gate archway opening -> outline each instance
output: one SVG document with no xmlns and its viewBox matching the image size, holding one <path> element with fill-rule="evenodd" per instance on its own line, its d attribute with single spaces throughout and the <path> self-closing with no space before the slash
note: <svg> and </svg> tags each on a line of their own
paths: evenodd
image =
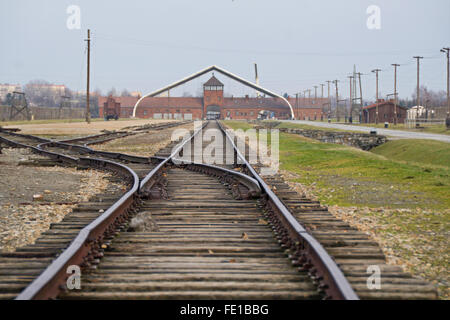
<svg viewBox="0 0 450 320">
<path fill-rule="evenodd" d="M 215 105 L 208 105 L 206 109 L 206 119 L 209 120 L 217 120 L 221 118 L 221 110 L 219 106 Z"/>
</svg>

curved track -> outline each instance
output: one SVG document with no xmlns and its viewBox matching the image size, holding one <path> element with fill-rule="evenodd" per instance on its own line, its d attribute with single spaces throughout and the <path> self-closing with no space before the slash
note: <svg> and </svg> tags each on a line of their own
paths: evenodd
<svg viewBox="0 0 450 320">
<path fill-rule="evenodd" d="M 206 122 L 202 127 L 221 129 L 223 141 L 232 145 L 236 158 L 242 159 L 242 173 L 225 168 L 187 161 L 180 164 L 176 159 L 190 147 L 194 160 L 196 151 L 192 149 L 192 142 L 203 133 L 199 129 L 174 151 L 162 150 L 159 157 L 145 158 L 92 150 L 81 141 L 52 142 L 42 141 L 33 150 L 63 162 L 104 166 L 118 166 L 127 171 L 131 182 L 129 191 L 100 214 L 75 217 L 71 224 L 80 222 L 81 229 L 66 236 L 66 248 L 53 262 L 42 262 L 40 266 L 49 265 L 17 298 L 22 299 L 45 299 L 49 298 L 84 299 L 126 298 L 135 299 L 205 299 L 217 298 L 228 299 L 238 298 L 245 299 L 358 299 L 358 296 L 335 261 L 293 214 L 296 208 L 315 206 L 306 199 L 296 199 L 292 202 L 279 198 L 246 160 L 218 122 Z M 67 268 L 72 265 L 82 265 L 82 290 L 66 290 L 64 285 L 68 276 Z M 138 175 L 128 167 L 105 159 L 146 166 Z M 141 221 L 136 228 L 136 220 L 129 222 L 132 217 Z"/>
</svg>

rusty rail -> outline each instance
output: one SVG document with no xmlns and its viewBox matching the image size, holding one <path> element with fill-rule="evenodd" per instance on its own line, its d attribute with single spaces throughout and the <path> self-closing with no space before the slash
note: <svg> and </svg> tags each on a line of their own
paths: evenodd
<svg viewBox="0 0 450 320">
<path fill-rule="evenodd" d="M 186 144 L 191 141 L 206 126 L 207 122 L 187 139 L 184 139 L 169 157 L 164 159 L 155 157 L 160 162 L 140 183 L 136 174 L 129 168 L 120 164 L 106 160 L 87 158 L 76 159 L 34 147 L 30 147 L 36 152 L 65 161 L 93 166 L 98 168 L 114 170 L 133 179 L 132 188 L 104 213 L 84 228 L 80 232 L 67 249 L 47 267 L 45 271 L 28 286 L 16 299 L 20 300 L 56 298 L 68 275 L 65 271 L 69 265 L 89 266 L 90 261 L 100 257 L 99 249 L 104 238 L 115 234 L 118 227 L 127 221 L 134 211 L 138 196 L 146 196 L 162 177 L 166 166 L 175 162 L 177 156 Z M 329 298 L 354 300 L 359 299 L 339 268 L 325 250 L 297 221 L 264 181 L 242 155 L 220 122 L 219 126 L 231 143 L 237 155 L 242 161 L 245 167 L 252 177 L 228 169 L 197 163 L 187 163 L 181 164 L 192 170 L 198 170 L 216 176 L 231 176 L 249 190 L 248 196 L 253 196 L 259 193 L 263 193 L 266 205 L 270 212 L 269 217 L 279 240 L 283 247 L 290 250 L 292 261 L 310 272 L 313 277 Z M 149 161 L 149 158 L 120 155 L 104 152 L 99 152 L 104 156 L 108 155 L 117 159 L 121 156 L 128 157 L 142 161 Z M 80 150 L 89 153 L 97 152 L 88 147 L 63 143 L 56 143 L 68 147 L 75 147 Z M 44 144 L 54 143 L 47 140 Z M 23 143 L 23 147 L 31 148 Z"/>
<path fill-rule="evenodd" d="M 335 262 L 318 241 L 311 235 L 306 230 L 294 217 L 291 213 L 265 182 L 248 162 L 236 146 L 233 140 L 220 122 L 218 120 L 218 125 L 229 141 L 232 145 L 238 157 L 242 160 L 243 164 L 248 171 L 258 182 L 266 197 L 266 204 L 270 212 L 269 217 L 279 240 L 285 248 L 290 250 L 290 257 L 293 263 L 301 267 L 305 270 L 309 270 L 310 274 L 319 285 L 319 288 L 325 292 L 327 298 L 334 299 L 359 300 L 357 295 L 344 275 Z"/>
<path fill-rule="evenodd" d="M 91 260 L 101 257 L 99 250 L 105 237 L 115 234 L 118 227 L 125 223 L 134 211 L 137 199 L 141 190 L 146 190 L 152 187 L 154 183 L 160 176 L 160 172 L 167 163 L 183 148 L 184 144 L 190 141 L 201 129 L 199 129 L 188 139 L 183 142 L 168 158 L 164 160 L 145 177 L 140 185 L 138 176 L 129 168 L 120 164 L 106 160 L 89 158 L 81 158 L 78 160 L 79 164 L 89 165 L 94 167 L 103 169 L 110 168 L 124 175 L 131 176 L 133 181 L 132 188 L 115 203 L 96 219 L 81 230 L 65 251 L 59 256 L 23 291 L 16 298 L 16 300 L 23 300 L 56 298 L 68 276 L 66 272 L 67 268 L 72 265 L 89 266 Z M 63 145 L 70 148 L 78 148 L 83 151 L 89 151 L 90 148 L 62 143 L 50 142 L 45 142 L 42 146 L 50 144 Z M 33 147 L 37 151 L 54 156 L 58 154 L 48 152 L 42 149 Z M 31 146 L 22 145 L 26 148 Z"/>
<path fill-rule="evenodd" d="M 61 290 L 60 286 L 64 284 L 68 275 L 66 271 L 70 265 L 77 265 L 88 266 L 90 261 L 99 257 L 98 249 L 100 248 L 104 238 L 115 233 L 117 227 L 124 223 L 132 212 L 136 195 L 139 187 L 139 180 L 136 174 L 129 168 L 120 164 L 108 161 L 88 158 L 80 158 L 81 163 L 94 165 L 99 168 L 114 167 L 114 171 L 120 168 L 119 171 L 132 177 L 133 181 L 132 188 L 100 216 L 88 225 L 82 229 L 66 250 L 47 267 L 15 300 L 47 299 L 55 298 Z"/>
</svg>

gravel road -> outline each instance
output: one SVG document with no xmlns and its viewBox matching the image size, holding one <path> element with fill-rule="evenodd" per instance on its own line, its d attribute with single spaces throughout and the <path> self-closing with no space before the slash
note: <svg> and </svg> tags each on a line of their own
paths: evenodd
<svg viewBox="0 0 450 320">
<path fill-rule="evenodd" d="M 435 140 L 450 143 L 450 135 L 435 134 L 431 133 L 415 132 L 377 128 L 366 126 L 355 126 L 351 125 L 319 122 L 314 121 L 294 120 L 282 120 L 282 122 L 287 122 L 327 128 L 331 128 L 349 131 L 367 131 L 368 133 L 373 130 L 377 131 L 378 134 L 397 138 L 402 139 L 422 139 Z"/>
</svg>

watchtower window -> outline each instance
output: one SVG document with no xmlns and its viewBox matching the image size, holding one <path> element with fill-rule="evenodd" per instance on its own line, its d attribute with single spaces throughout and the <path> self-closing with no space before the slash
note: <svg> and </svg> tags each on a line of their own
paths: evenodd
<svg viewBox="0 0 450 320">
<path fill-rule="evenodd" d="M 223 90 L 223 86 L 205 86 L 204 89 L 206 91 L 221 91 Z"/>
</svg>

